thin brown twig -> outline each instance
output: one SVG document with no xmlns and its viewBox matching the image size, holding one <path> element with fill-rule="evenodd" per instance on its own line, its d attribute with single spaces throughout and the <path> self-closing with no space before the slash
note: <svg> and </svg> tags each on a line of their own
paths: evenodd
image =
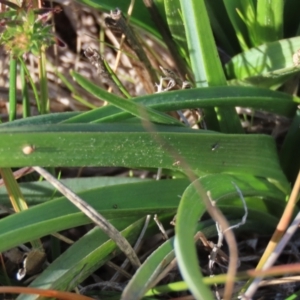
<svg viewBox="0 0 300 300">
<path fill-rule="evenodd" d="M 299 212 L 287 230 L 284 227 L 290 219 L 292 213 L 297 200 L 300 189 L 300 170 L 295 183 L 288 203 L 281 219 L 272 237 L 264 254 L 259 263 L 259 267 L 256 268 L 256 270 L 265 270 L 273 265 L 281 253 L 288 242 L 299 227 L 300 221 L 300 214 Z M 241 299 L 245 299 L 252 298 L 257 289 L 262 278 L 258 277 L 253 280 L 248 282 L 243 290 L 247 289 L 243 295 Z M 279 228 L 285 231 L 279 231 L 278 227 Z M 264 257 L 264 261 L 262 260 Z"/>
<path fill-rule="evenodd" d="M 137 240 L 133 248 L 135 252 L 136 251 L 137 252 L 141 244 L 143 238 L 148 227 L 151 217 L 151 215 L 147 215 L 145 221 L 145 223 Z M 115 282 L 116 281 L 118 277 L 121 272 L 118 271 L 120 270 L 124 271 L 127 266 L 127 265 L 129 261 L 127 258 L 122 264 L 119 270 L 117 270 L 117 271 L 109 281 L 111 282 Z"/>
<path fill-rule="evenodd" d="M 108 222 L 105 218 L 92 207 L 54 177 L 48 172 L 42 168 L 37 166 L 32 168 L 41 175 L 48 181 L 68 199 L 86 215 L 107 234 L 117 245 L 124 253 L 130 261 L 135 268 L 137 268 L 141 265 L 139 260 L 135 252 L 129 243 L 112 224 Z"/>
<path fill-rule="evenodd" d="M 224 236 L 226 240 L 228 246 L 229 256 L 229 260 L 227 276 L 227 280 L 225 286 L 224 296 L 224 300 L 230 300 L 233 292 L 234 285 L 234 281 L 238 264 L 238 250 L 237 245 L 234 234 L 227 220 L 223 214 L 218 208 L 213 206 L 207 194 L 207 191 L 203 187 L 201 183 L 197 180 L 198 178 L 184 158 L 173 148 L 169 144 L 167 141 L 162 140 L 159 136 L 155 134 L 155 129 L 152 123 L 143 118 L 143 123 L 148 132 L 151 133 L 153 140 L 157 142 L 158 145 L 162 145 L 165 149 L 167 151 L 173 156 L 175 160 L 180 162 L 181 168 L 185 173 L 194 186 L 200 198 L 204 203 L 207 211 L 214 221 L 218 222 L 224 231 Z M 145 114 L 145 112 L 140 112 Z"/>
<path fill-rule="evenodd" d="M 25 167 L 23 168 L 22 168 L 18 170 L 13 172 L 13 175 L 15 179 L 18 179 L 35 171 L 30 167 Z M 0 179 L 0 187 L 4 185 L 4 183 L 3 179 Z"/>
<path fill-rule="evenodd" d="M 123 33 L 122 35 L 119 48 L 117 54 L 115 62 L 113 69 L 114 72 L 116 72 L 121 56 L 122 52 L 122 46 L 125 40 L 126 37 Z M 135 2 L 135 0 L 131 0 L 131 2 L 127 11 L 127 16 L 126 21 L 128 25 L 131 17 Z"/>
<path fill-rule="evenodd" d="M 300 173 L 299 171 L 297 178 L 290 196 L 284 211 L 281 218 L 271 239 L 266 249 L 257 266 L 257 270 L 261 269 L 262 266 L 265 262 L 268 257 L 273 251 L 289 225 L 295 208 L 300 187 Z"/>
</svg>

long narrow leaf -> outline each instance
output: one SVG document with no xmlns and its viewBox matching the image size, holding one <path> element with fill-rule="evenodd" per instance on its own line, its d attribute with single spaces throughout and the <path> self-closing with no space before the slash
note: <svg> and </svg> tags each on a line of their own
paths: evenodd
<svg viewBox="0 0 300 300">
<path fill-rule="evenodd" d="M 210 20 L 211 25 L 215 36 L 221 46 L 223 51 L 227 54 L 225 58 L 227 58 L 234 55 L 238 52 L 240 52 L 240 50 L 237 38 L 235 32 L 227 14 L 225 12 L 224 14 L 225 8 L 223 0 L 218 0 L 213 2 L 208 0 L 205 1 Z M 223 62 L 227 60 L 224 59 Z"/>
<path fill-rule="evenodd" d="M 261 88 L 251 87 L 238 87 L 227 86 L 223 87 L 212 87 L 187 90 L 183 90 L 165 93 L 137 97 L 132 100 L 147 106 L 152 107 L 160 111 L 166 111 L 192 108 L 220 106 L 219 107 L 233 106 L 250 107 L 257 110 L 262 110 L 289 117 L 292 117 L 295 113 L 297 106 L 300 102 L 299 98 L 283 93 Z M 55 124 L 60 122 L 67 123 L 85 123 L 112 122 L 129 119 L 132 115 L 113 106 L 106 106 L 87 112 L 80 113 L 78 112 L 72 112 L 56 113 L 17 120 L 12 123 L 5 123 L 0 125 L 0 129 L 19 126 Z"/>
<path fill-rule="evenodd" d="M 242 20 L 237 12 L 239 10 L 241 10 L 241 5 L 242 5 L 240 0 L 225 0 L 224 3 L 227 13 L 235 30 L 237 38 L 238 38 L 240 45 L 243 50 L 248 50 L 250 45 L 249 36 L 246 25 Z"/>
<path fill-rule="evenodd" d="M 223 87 L 211 87 L 177 91 L 138 97 L 132 100 L 147 106 L 149 106 L 161 111 L 166 111 L 183 109 L 204 108 L 211 108 L 215 106 L 222 107 L 229 107 L 233 106 L 250 107 L 259 110 L 263 110 L 290 117 L 294 115 L 297 105 L 300 101 L 299 98 L 283 93 L 252 87 L 235 87 L 225 86 Z M 94 123 L 107 122 L 114 122 L 130 118 L 131 114 L 124 112 L 117 108 L 112 106 L 106 106 L 87 112 L 82 113 L 61 121 L 64 123 L 82 123 L 90 122 Z M 26 121 L 18 121 L 14 124 L 19 124 L 26 125 Z M 27 121 L 30 122 L 32 118 Z M 10 126 L 5 124 L 4 126 Z"/>
<path fill-rule="evenodd" d="M 108 238 L 99 228 L 94 228 L 73 245 L 56 260 L 41 274 L 30 284 L 30 287 L 36 287 L 46 289 L 53 289 L 57 290 L 70 291 L 106 262 L 111 259 L 120 252 L 113 241 Z M 143 219 L 139 220 L 136 218 L 123 218 L 111 220 L 112 224 L 121 231 L 122 235 L 130 242 L 134 242 L 137 238 L 143 223 Z M 38 295 L 22 295 L 17 298 L 19 300 L 31 300 L 38 299 Z"/>
<path fill-rule="evenodd" d="M 290 182 L 294 182 L 295 181 L 300 168 L 300 155 L 295 155 L 295 153 L 300 153 L 300 111 L 297 110 L 296 114 L 289 128 L 288 132 L 286 136 L 280 152 L 280 159 L 281 165 L 286 175 Z"/>
<path fill-rule="evenodd" d="M 89 177 L 73 178 L 61 179 L 60 181 L 74 192 L 76 193 L 99 187 L 98 188 L 105 186 L 138 182 L 150 180 L 151 179 L 143 179 L 132 177 L 108 177 L 102 176 L 100 177 Z M 35 205 L 41 203 L 51 200 L 59 198 L 62 196 L 49 182 L 45 181 L 38 181 L 36 182 L 27 182 L 19 183 L 19 186 L 24 197 L 29 206 Z M 7 192 L 4 187 L 0 187 L 0 205 L 8 205 L 10 202 L 8 197 Z"/>
<path fill-rule="evenodd" d="M 254 175 L 272 178 L 285 184 L 286 180 L 279 165 L 274 141 L 271 137 L 262 135 L 228 135 L 195 130 L 174 132 L 175 128 L 162 126 L 153 126 L 150 133 L 141 126 L 134 125 L 106 124 L 62 124 L 50 126 L 5 128 L 0 131 L 0 165 L 4 167 L 37 166 L 78 166 L 82 165 L 89 166 L 122 166 L 142 168 L 151 168 L 160 167 L 185 172 L 185 164 L 197 174 L 202 174 L 222 172 L 241 173 L 246 172 Z"/>
<path fill-rule="evenodd" d="M 161 214 L 174 214 L 180 199 L 178 195 L 182 194 L 189 182 L 185 179 L 177 179 L 179 180 L 152 181 L 103 187 L 82 192 L 78 194 L 82 198 L 95 209 L 99 211 L 105 218 L 110 219 L 132 217 L 140 218 L 152 213 Z M 25 211 L 7 217 L 0 220 L 0 251 L 2 252 L 18 245 L 49 234 L 66 229 L 86 224 L 91 224 L 90 220 L 66 199 L 62 198 L 54 200 L 32 207 Z"/>
<path fill-rule="evenodd" d="M 203 295 L 203 291 L 205 287 L 203 284 L 203 279 L 198 264 L 198 260 L 196 252 L 194 237 L 196 225 L 198 221 L 207 209 L 202 198 L 202 194 L 198 190 L 196 183 L 192 183 L 186 190 L 183 195 L 177 212 L 176 225 L 175 251 L 181 273 L 188 285 L 190 290 L 197 299 L 208 299 L 209 295 L 207 291 L 204 297 Z M 223 196 L 229 193 L 237 195 L 235 187 L 232 183 L 233 182 L 240 188 L 243 190 L 243 194 L 246 195 L 246 190 L 254 192 L 254 189 L 259 186 L 254 183 L 257 179 L 253 178 L 237 177 L 239 176 L 232 177 L 229 175 L 220 176 L 211 175 L 200 178 L 199 181 L 204 190 L 211 193 L 211 199 L 216 202 L 218 208 Z M 246 204 L 248 208 L 258 205 L 255 202 L 251 204 L 251 200 Z M 258 213 L 260 210 L 257 206 L 257 215 L 249 216 L 249 218 L 259 218 Z M 269 189 L 262 185 L 261 188 L 263 193 Z M 280 194 L 282 195 L 281 200 L 283 206 L 284 204 L 284 194 Z M 240 204 L 236 203 L 242 209 L 243 205 L 240 199 L 239 200 Z M 269 187 L 273 189 L 276 194 L 276 187 Z M 262 223 L 268 223 L 266 218 Z M 257 195 L 258 197 L 261 193 L 259 191 Z M 242 219 L 243 214 L 242 212 L 241 217 Z M 252 183 L 254 184 L 252 188 Z"/>
<path fill-rule="evenodd" d="M 132 300 L 141 299 L 151 286 L 153 282 L 156 278 L 173 259 L 174 259 L 175 255 L 173 247 L 174 237 L 166 241 L 151 254 L 137 271 L 127 285 L 124 290 L 122 294 L 122 300 Z M 199 224 L 198 229 L 202 231 L 209 238 L 216 234 L 215 227 L 210 220 L 209 222 L 204 222 Z"/>
<path fill-rule="evenodd" d="M 283 38 L 283 16 L 284 0 L 273 0 L 266 2 L 261 1 L 257 1 L 257 33 L 261 42 L 262 43 L 273 42 L 279 40 Z"/>
<path fill-rule="evenodd" d="M 193 0 L 187 1 L 181 0 L 181 5 L 190 55 L 191 63 L 195 78 L 196 84 L 198 87 L 205 86 L 222 86 L 227 84 L 215 43 L 208 16 L 204 0 Z M 221 131 L 229 133 L 239 133 L 243 132 L 239 119 L 234 108 L 216 108 L 217 117 Z M 215 123 L 215 119 L 211 113 L 213 112 L 208 112 L 213 120 L 212 123 Z M 215 124 L 213 127 L 207 127 L 210 128 L 215 128 Z M 212 120 L 206 120 L 209 122 Z"/>
<path fill-rule="evenodd" d="M 100 88 L 86 79 L 78 73 L 72 72 L 72 75 L 81 86 L 86 90 L 95 96 L 116 106 L 138 117 L 147 121 L 149 120 L 155 122 L 166 124 L 176 124 L 180 126 L 183 126 L 181 122 L 169 116 L 159 112 L 155 111 L 156 110 L 141 105 L 126 99 L 123 99 L 115 95 L 111 94 Z"/>
<path fill-rule="evenodd" d="M 178 0 L 165 0 L 164 3 L 165 6 L 166 16 L 170 31 L 174 40 L 178 46 L 179 50 L 179 51 L 183 57 L 187 58 L 188 56 L 188 48 L 186 39 L 185 35 L 181 34 L 184 32 L 184 26 L 180 10 L 180 1 Z"/>
</svg>

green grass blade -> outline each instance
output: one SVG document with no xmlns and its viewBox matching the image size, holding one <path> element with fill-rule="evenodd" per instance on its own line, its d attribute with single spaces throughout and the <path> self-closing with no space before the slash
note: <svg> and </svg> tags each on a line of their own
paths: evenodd
<svg viewBox="0 0 300 300">
<path fill-rule="evenodd" d="M 65 86 L 71 93 L 73 98 L 83 105 L 87 107 L 88 108 L 93 109 L 97 108 L 97 106 L 91 103 L 82 97 L 75 87 L 73 83 L 74 82 L 70 80 L 60 72 L 59 72 L 57 68 L 52 65 L 51 64 L 52 71 L 61 81 Z"/>
<path fill-rule="evenodd" d="M 142 181 L 146 181 L 149 179 L 143 179 L 132 177 L 108 177 L 102 176 L 100 177 L 87 177 L 75 178 L 61 179 L 60 181 L 74 192 L 76 193 L 85 191 L 91 189 L 120 184 L 133 183 Z M 24 197 L 28 205 L 31 206 L 51 200 L 59 198 L 62 196 L 49 182 L 45 181 L 39 181 L 35 182 L 27 182 L 19 183 L 19 186 Z M 7 206 L 10 202 L 6 191 L 4 187 L 0 187 L 0 204 Z"/>
<path fill-rule="evenodd" d="M 115 73 L 111 68 L 107 61 L 104 59 L 103 58 L 103 63 L 105 67 L 107 72 L 111 79 L 126 98 L 128 99 L 132 98 L 131 96 L 124 86 Z"/>
<path fill-rule="evenodd" d="M 224 4 L 228 15 L 235 30 L 237 38 L 239 42 L 241 47 L 244 51 L 249 49 L 250 41 L 249 42 L 249 37 L 246 25 L 242 20 L 237 12 L 237 10 L 241 11 L 242 7 L 241 1 L 239 0 L 232 0 L 230 1 L 224 1 Z"/>
<path fill-rule="evenodd" d="M 175 255 L 173 247 L 174 238 L 170 238 L 154 251 L 148 257 L 142 265 L 136 272 L 125 288 L 122 295 L 122 300 L 130 300 L 141 299 L 149 289 L 152 286 L 153 282 L 156 278 L 169 263 L 174 259 Z M 201 230 L 205 235 L 209 238 L 216 235 L 216 231 L 215 226 L 211 221 L 206 221 L 199 224 L 197 229 Z"/>
<path fill-rule="evenodd" d="M 209 85 L 209 79 L 206 73 L 205 59 L 201 43 L 200 18 L 194 14 L 198 13 L 202 11 L 198 8 L 201 4 L 199 2 L 197 6 L 197 1 L 188 1 L 180 0 L 181 9 L 183 18 L 183 21 L 185 25 L 185 32 L 189 50 L 191 65 L 194 76 L 194 80 L 196 84 L 196 87 L 205 87 Z M 220 131 L 219 123 L 215 112 L 213 108 L 209 109 L 205 109 L 204 113 L 206 117 L 206 123 L 208 128 L 216 131 Z M 215 46 L 213 46 L 212 51 L 216 51 Z"/>
<path fill-rule="evenodd" d="M 160 111 L 166 111 L 184 109 L 190 109 L 204 107 L 204 108 L 217 106 L 222 107 L 231 106 L 250 107 L 257 110 L 261 110 L 289 117 L 293 117 L 297 108 L 297 106 L 300 102 L 299 98 L 283 93 L 266 89 L 251 87 L 239 87 L 226 86 L 222 87 L 213 87 L 174 91 L 166 93 L 138 97 L 132 100 Z M 17 120 L 12 123 L 1 124 L 0 129 L 19 126 L 56 124 L 61 122 L 70 123 L 87 123 L 114 122 L 127 119 L 132 117 L 132 115 L 113 106 L 106 106 L 87 112 L 72 112 L 56 113 Z"/>
<path fill-rule="evenodd" d="M 19 119 L 14 121 L 15 122 L 9 122 L 0 124 L 0 128 L 4 129 L 5 128 L 15 127 L 19 126 L 36 125 L 36 126 L 41 125 L 45 125 L 56 124 L 64 121 L 70 118 L 72 118 L 79 115 L 81 113 L 79 112 L 63 112 L 59 113 L 53 113 L 44 115 L 40 115 L 23 119 Z"/>
<path fill-rule="evenodd" d="M 270 184 L 266 186 L 258 179 L 254 177 L 250 177 L 223 175 L 207 175 L 198 180 L 205 191 L 199 191 L 195 183 L 191 184 L 184 193 L 180 202 L 177 214 L 175 230 L 176 234 L 175 241 L 175 251 L 181 273 L 194 296 L 198 299 L 206 299 L 211 298 L 207 289 L 204 290 L 207 294 L 203 296 L 203 290 L 205 287 L 203 283 L 203 278 L 198 265 L 198 258 L 196 252 L 194 237 L 197 222 L 203 215 L 206 210 L 202 194 L 208 191 L 211 193 L 211 198 L 217 202 L 216 205 L 221 209 L 220 203 L 225 204 L 231 197 L 236 198 L 234 203 L 230 201 L 232 210 L 239 207 L 242 218 L 244 211 L 242 202 L 238 197 L 237 191 L 232 183 L 233 182 L 239 187 L 245 197 L 250 194 L 255 195 L 259 198 L 247 199 L 247 208 L 250 209 L 250 207 L 254 210 L 251 214 L 249 209 L 249 219 L 260 219 L 260 224 L 271 222 L 270 217 L 273 213 L 267 214 L 260 214 L 268 208 L 262 209 L 266 204 L 263 200 L 259 200 L 260 197 L 264 197 L 269 191 L 270 193 L 267 197 L 271 197 L 274 206 L 274 196 L 279 192 L 277 203 L 284 207 L 285 203 L 285 197 L 284 193 L 280 193 L 278 189 Z"/>
<path fill-rule="evenodd" d="M 231 57 L 240 51 L 240 49 L 236 35 L 228 16 L 225 12 L 224 14 L 225 8 L 224 4 L 222 0 L 218 0 L 213 2 L 208 0 L 205 1 L 209 16 L 212 29 L 214 34 L 220 45 L 226 54 Z"/>
<path fill-rule="evenodd" d="M 186 61 L 187 57 L 186 56 L 187 52 L 181 51 L 180 47 L 176 43 L 173 38 L 169 27 L 168 26 L 169 21 L 167 19 L 168 12 L 165 6 L 165 1 L 158 0 L 154 1 L 150 0 L 143 0 L 156 26 L 159 30 L 163 41 L 167 47 L 179 73 L 181 74 L 182 78 L 184 78 L 188 75 L 189 78 L 192 78 L 189 67 Z"/>
<path fill-rule="evenodd" d="M 226 85 L 225 77 L 219 59 L 218 54 L 213 37 L 206 9 L 205 4 L 202 0 L 200 1 L 181 1 L 181 6 L 186 33 L 192 67 L 194 74 L 197 87 L 220 85 Z M 201 17 L 198 16 L 201 11 Z"/>
<path fill-rule="evenodd" d="M 179 52 L 181 53 L 182 57 L 184 57 L 187 62 L 189 61 L 188 54 L 188 48 L 186 39 L 185 35 L 182 34 L 185 30 L 180 10 L 180 1 L 178 0 L 165 0 L 164 2 L 166 14 L 168 25 L 174 41 L 175 41 L 178 46 Z"/>
<path fill-rule="evenodd" d="M 299 72 L 299 68 L 295 67 L 293 61 L 293 55 L 300 47 L 300 37 L 293 38 L 277 41 L 259 46 L 260 47 L 253 48 L 232 58 L 230 62 L 226 64 L 225 68 L 229 79 L 242 79 L 247 83 L 262 87 L 269 87 L 276 84 L 281 84 L 292 75 Z"/>
<path fill-rule="evenodd" d="M 260 44 L 258 41 L 257 34 L 256 12 L 253 0 L 245 0 L 240 2 L 241 8 L 242 9 L 237 9 L 237 12 L 239 16 L 245 24 L 246 25 L 249 36 L 250 41 L 252 46 L 256 46 Z"/>
<path fill-rule="evenodd" d="M 200 205 L 199 196 L 193 189 L 193 193 L 188 193 L 192 188 L 188 188 L 183 195 L 179 205 L 176 217 L 175 233 L 176 233 L 174 245 L 178 266 L 181 274 L 189 289 L 195 298 L 200 300 L 213 300 L 214 298 L 209 288 L 204 284 L 202 275 L 199 268 L 197 256 L 193 238 L 195 233 L 196 222 L 195 218 L 201 216 L 205 211 L 205 207 L 203 201 Z M 188 205 L 190 209 L 186 209 Z M 185 223 L 182 221 L 185 220 Z"/>
<path fill-rule="evenodd" d="M 161 214 L 168 213 L 174 214 L 180 200 L 178 195 L 182 194 L 189 183 L 187 179 L 179 179 L 177 180 L 151 181 L 137 183 L 116 185 L 98 188 L 78 193 L 84 200 L 103 215 L 106 219 L 110 219 L 132 217 L 140 218 L 153 213 Z M 91 224 L 90 220 L 66 199 L 63 197 L 30 208 L 17 214 L 11 215 L 0 220 L 0 251 L 2 252 L 18 245 L 49 234 L 66 229 L 86 224 Z"/>
<path fill-rule="evenodd" d="M 121 300 L 132 300 L 141 299 L 149 288 L 152 280 L 169 264 L 174 257 L 173 244 L 173 239 L 167 241 L 153 252 L 146 260 L 134 275 L 125 288 L 122 294 Z"/>
<path fill-rule="evenodd" d="M 11 169 L 7 168 L 1 168 L 0 171 L 1 176 L 5 184 L 8 193 L 10 198 L 11 198 L 11 204 L 16 212 L 19 212 L 28 209 L 28 207 L 23 195 L 15 178 Z"/>
<path fill-rule="evenodd" d="M 96 227 L 89 232 L 74 244 L 57 259 L 32 282 L 28 287 L 36 287 L 46 289 L 52 289 L 57 290 L 70 291 L 106 262 L 113 258 L 113 256 L 119 254 L 120 252 L 115 243 L 106 236 L 100 229 Z M 112 219 L 110 221 L 122 234 L 129 242 L 133 243 L 137 238 L 143 224 L 143 219 L 137 220 L 136 218 Z M 22 295 L 17 298 L 19 300 L 31 300 L 38 299 L 40 295 Z"/>
<path fill-rule="evenodd" d="M 247 206 L 249 210 L 249 219 L 258 220 L 262 223 L 268 223 L 267 220 L 269 217 L 271 227 L 272 222 L 270 216 L 277 218 L 281 217 L 285 204 L 285 197 L 290 191 L 290 187 L 288 184 L 284 190 L 283 190 L 275 184 L 266 178 L 258 177 L 245 174 L 234 175 L 230 174 L 212 174 L 201 177 L 201 183 L 205 189 L 211 192 L 212 199 L 218 199 L 218 205 L 224 212 L 228 213 L 225 208 L 231 207 L 232 211 L 238 210 L 240 214 L 236 214 L 235 217 L 242 216 L 244 211 L 242 202 L 238 195 L 236 190 L 232 183 L 233 182 L 237 185 L 246 199 Z M 262 198 L 259 201 L 256 197 Z M 272 228 L 265 224 L 269 229 Z"/>
<path fill-rule="evenodd" d="M 3 180 L 11 202 L 11 206 L 13 207 L 14 211 L 20 213 L 18 212 L 24 211 L 28 209 L 28 206 L 22 193 L 16 179 L 13 174 L 12 170 L 9 168 L 1 168 L 0 171 L 1 176 Z M 30 240 L 32 246 L 37 249 L 42 249 L 42 246 L 41 241 L 32 239 L 33 240 Z"/>
<path fill-rule="evenodd" d="M 17 88 L 16 83 L 17 85 L 17 59 L 15 59 L 12 53 L 10 58 L 9 77 L 9 121 L 12 121 L 16 119 L 16 113 L 17 105 L 16 101 L 17 97 L 16 94 Z"/>
<path fill-rule="evenodd" d="M 23 66 L 21 63 L 20 67 L 20 71 L 21 83 L 22 94 L 23 118 L 26 118 L 30 116 L 31 115 L 30 110 L 30 100 L 28 92 L 28 80 L 27 80 L 25 71 Z"/>
<path fill-rule="evenodd" d="M 257 178 L 250 176 L 230 176 L 217 174 L 219 175 L 210 175 L 200 178 L 206 189 L 211 191 L 214 200 L 218 198 L 218 205 L 226 215 L 230 215 L 230 218 L 237 218 L 231 222 L 232 226 L 241 220 L 239 219 L 243 212 L 243 208 L 240 199 L 237 198 L 236 190 L 232 186 L 231 181 L 234 181 L 239 187 L 244 195 L 247 199 L 247 203 L 249 207 L 249 215 L 247 220 L 247 224 L 240 228 L 241 231 L 260 232 L 271 232 L 272 226 L 276 226 L 276 221 L 272 216 L 280 217 L 285 204 L 284 200 L 285 194 L 280 191 L 272 184 L 266 180 L 261 178 Z M 123 299 L 140 299 L 149 289 L 152 285 L 153 281 L 174 257 L 173 246 L 173 239 L 170 239 L 151 254 L 136 273 L 123 292 Z M 208 239 L 217 234 L 214 222 L 211 221 L 198 223 L 197 227 L 197 231 L 201 230 Z M 154 290 L 154 292 L 150 291 L 146 295 L 154 295 L 159 288 Z M 264 200 L 257 198 L 248 198 L 252 196 L 263 198 Z"/>
<path fill-rule="evenodd" d="M 177 91 L 173 91 L 166 93 L 143 96 L 141 96 L 132 100 L 160 111 L 166 111 L 197 108 L 211 108 L 216 106 L 221 107 L 232 107 L 237 106 L 246 107 L 250 107 L 257 110 L 263 110 L 290 117 L 294 115 L 297 105 L 300 101 L 299 98 L 283 93 L 254 87 L 239 87 L 226 86 L 222 87 L 211 87 Z M 109 122 L 114 122 L 130 118 L 132 115 L 117 108 L 112 106 L 106 106 L 87 112 L 82 113 L 61 122 L 66 123 L 82 123 L 90 122 L 94 123 Z M 27 123 L 22 122 L 23 126 Z M 21 124 L 19 120 L 17 124 Z"/>
<path fill-rule="evenodd" d="M 46 58 L 45 47 L 42 47 L 39 51 L 38 65 L 39 67 L 39 76 L 40 96 L 40 109 L 39 113 L 42 114 L 49 113 L 49 102 L 48 83 L 47 79 L 46 62 Z"/>
<path fill-rule="evenodd" d="M 300 16 L 297 8 L 299 3 L 298 0 L 286 0 L 284 4 L 284 17 L 283 15 L 284 23 L 284 36 L 289 38 L 295 36 L 299 35 L 299 32 Z"/>
<path fill-rule="evenodd" d="M 181 7 L 184 21 L 192 68 L 195 77 L 196 87 L 207 86 L 218 86 L 227 85 L 226 80 L 215 43 L 208 16 L 204 0 L 195 0 L 187 1 L 181 0 Z M 217 116 L 220 128 L 222 132 L 233 133 L 239 133 L 243 132 L 239 119 L 234 108 L 216 108 Z M 212 116 L 213 119 L 212 123 L 216 122 Z M 199 12 L 201 15 L 199 18 Z M 208 119 L 208 125 L 210 123 Z"/>
<path fill-rule="evenodd" d="M 267 2 L 257 1 L 257 34 L 259 37 L 260 44 L 264 43 L 277 41 L 283 38 L 283 18 L 284 0 L 274 0 Z"/>
<path fill-rule="evenodd" d="M 180 126 L 184 126 L 181 122 L 165 114 L 156 111 L 152 109 L 138 104 L 127 99 L 124 99 L 110 93 L 100 88 L 96 85 L 92 83 L 76 72 L 71 72 L 72 75 L 76 80 L 84 89 L 92 94 L 96 97 L 108 102 L 130 113 L 139 118 L 143 119 L 147 121 L 149 120 L 153 122 L 161 123 L 166 124 L 175 124 Z"/>
<path fill-rule="evenodd" d="M 298 109 L 286 136 L 280 152 L 280 160 L 282 168 L 286 175 L 289 181 L 293 183 L 295 181 L 300 168 L 300 154 L 299 156 L 300 150 L 300 113 L 299 109 Z"/>
<path fill-rule="evenodd" d="M 25 63 L 23 58 L 19 57 L 19 61 L 22 66 L 23 71 L 24 70 L 26 78 L 29 82 L 31 87 L 34 94 L 35 99 L 38 110 L 39 111 L 41 111 L 41 104 L 40 97 L 37 90 L 36 86 L 30 73 Z"/>
</svg>

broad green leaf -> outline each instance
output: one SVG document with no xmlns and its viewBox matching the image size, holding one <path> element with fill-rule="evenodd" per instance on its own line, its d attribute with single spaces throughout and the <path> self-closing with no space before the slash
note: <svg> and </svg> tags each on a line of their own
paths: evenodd
<svg viewBox="0 0 300 300">
<path fill-rule="evenodd" d="M 101 98 L 101 99 L 110 103 L 130 113 L 139 118 L 149 121 L 166 124 L 175 124 L 180 126 L 184 125 L 176 119 L 170 116 L 154 110 L 150 108 L 134 102 L 130 100 L 121 98 L 102 89 L 97 86 L 86 79 L 78 73 L 74 72 L 71 72 L 72 75 L 76 80 L 84 89 L 92 94 L 96 97 Z"/>
<path fill-rule="evenodd" d="M 245 197 L 251 194 L 257 196 L 253 199 L 246 199 L 246 202 L 249 214 L 248 219 L 256 219 L 263 227 L 265 223 L 275 225 L 276 221 L 272 220 L 272 214 L 267 212 L 266 204 L 267 198 L 272 201 L 273 205 L 281 205 L 283 210 L 284 205 L 285 195 L 279 191 L 276 187 L 269 184 L 265 181 L 258 178 L 250 177 L 223 175 L 209 175 L 201 178 L 190 185 L 183 194 L 177 213 L 176 223 L 175 251 L 180 271 L 190 290 L 197 299 L 205 299 L 202 294 L 205 287 L 203 283 L 203 278 L 198 265 L 198 260 L 195 247 L 194 237 L 196 225 L 198 221 L 202 216 L 206 210 L 204 202 L 202 198 L 202 193 L 210 192 L 212 200 L 216 201 L 216 205 L 222 209 L 221 202 L 226 202 L 226 200 L 221 200 L 226 194 L 237 195 L 236 187 L 231 183 L 233 182 L 237 185 Z M 241 212 L 241 219 L 243 215 L 243 206 L 240 198 L 240 206 L 236 201 L 234 206 L 229 198 L 229 205 L 233 210 L 238 205 Z M 200 191 L 197 182 L 199 182 L 204 191 Z M 208 292 L 205 297 L 209 297 Z"/>
<path fill-rule="evenodd" d="M 265 44 L 251 49 L 232 58 L 230 62 L 226 64 L 225 68 L 229 79 L 239 79 L 243 81 L 247 84 L 252 84 L 259 87 L 269 87 L 273 85 L 279 85 L 292 75 L 299 72 L 299 68 L 294 66 L 293 60 L 293 56 L 300 47 L 300 37 L 294 37 L 296 38 L 287 39 Z"/>
<path fill-rule="evenodd" d="M 52 289 L 57 290 L 70 291 L 89 276 L 100 267 L 115 256 L 120 253 L 120 251 L 114 242 L 107 237 L 99 228 L 95 227 L 78 241 L 71 246 L 36 278 L 28 287 L 36 287 L 46 289 Z M 137 238 L 143 225 L 145 219 L 137 220 L 137 218 L 121 218 L 110 220 L 110 221 L 122 234 L 130 243 L 134 242 Z M 38 299 L 39 295 L 21 295 L 16 299 L 21 300 L 29 300 Z"/>
<path fill-rule="evenodd" d="M 182 172 L 187 172 L 190 168 L 197 175 L 212 173 L 226 173 L 241 174 L 245 173 L 268 178 L 281 182 L 283 186 L 287 183 L 279 165 L 273 137 L 262 135 L 240 135 L 236 134 L 230 135 L 195 130 L 174 132 L 174 127 L 162 126 L 152 126 L 150 132 L 138 125 L 106 124 L 57 124 L 59 125 L 30 126 L 26 127 L 6 128 L 0 130 L 0 167 L 43 166 L 47 167 L 66 166 L 121 166 L 133 168 L 164 168 Z M 24 154 L 24 146 L 33 150 L 28 154 Z"/>
<path fill-rule="evenodd" d="M 116 185 L 98 188 L 78 193 L 78 195 L 99 212 L 107 219 L 111 219 L 132 217 L 141 218 L 148 214 L 175 214 L 176 209 L 180 199 L 177 195 L 181 195 L 190 182 L 185 179 L 150 181 L 137 183 Z M 0 220 L 0 253 L 18 245 L 46 235 L 66 229 L 90 223 L 92 222 L 72 204 L 63 197 L 58 199 L 34 206 L 25 211 L 7 217 Z"/>
</svg>

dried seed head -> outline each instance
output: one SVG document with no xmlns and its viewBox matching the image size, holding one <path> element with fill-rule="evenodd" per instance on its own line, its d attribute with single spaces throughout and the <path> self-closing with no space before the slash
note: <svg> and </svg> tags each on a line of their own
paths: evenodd
<svg viewBox="0 0 300 300">
<path fill-rule="evenodd" d="M 35 151 L 35 147 L 31 145 L 28 145 L 24 147 L 23 148 L 22 150 L 25 155 L 28 155 Z"/>
<path fill-rule="evenodd" d="M 116 21 L 118 21 L 122 16 L 122 11 L 118 8 L 114 9 L 116 10 L 111 10 L 110 13 L 111 18 Z"/>
<path fill-rule="evenodd" d="M 300 64 L 300 49 L 298 49 L 293 55 L 293 62 L 295 67 L 298 67 Z"/>
</svg>

